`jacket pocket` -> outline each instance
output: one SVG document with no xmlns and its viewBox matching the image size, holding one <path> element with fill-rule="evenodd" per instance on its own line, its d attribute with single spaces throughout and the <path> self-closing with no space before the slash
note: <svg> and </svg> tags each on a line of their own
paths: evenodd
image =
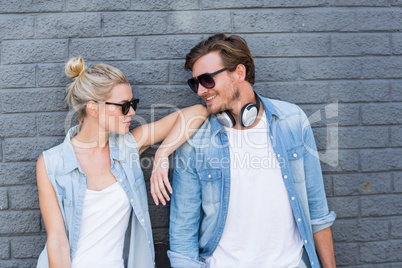
<svg viewBox="0 0 402 268">
<path fill-rule="evenodd" d="M 216 203 L 220 202 L 220 195 L 222 183 L 222 177 L 221 175 L 222 173 L 220 169 L 207 169 L 198 172 L 201 188 L 202 201 L 204 202 L 211 203 Z"/>
<path fill-rule="evenodd" d="M 303 145 L 301 145 L 287 150 L 287 155 L 291 168 L 293 178 L 295 182 L 305 182 L 304 163 L 303 157 L 304 151 L 305 149 Z"/>
</svg>

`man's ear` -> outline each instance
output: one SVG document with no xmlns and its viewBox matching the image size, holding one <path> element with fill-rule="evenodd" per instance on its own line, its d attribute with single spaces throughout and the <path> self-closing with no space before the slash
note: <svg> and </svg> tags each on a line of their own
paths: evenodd
<svg viewBox="0 0 402 268">
<path fill-rule="evenodd" d="M 238 78 L 238 82 L 242 82 L 245 81 L 246 73 L 246 67 L 242 64 L 238 64 L 235 70 L 235 74 L 236 73 Z"/>
<path fill-rule="evenodd" d="M 98 113 L 99 113 L 98 109 L 99 107 L 98 103 L 97 103 L 93 101 L 89 101 L 86 106 L 86 113 L 91 116 L 96 118 L 97 116 L 98 118 Z"/>
</svg>

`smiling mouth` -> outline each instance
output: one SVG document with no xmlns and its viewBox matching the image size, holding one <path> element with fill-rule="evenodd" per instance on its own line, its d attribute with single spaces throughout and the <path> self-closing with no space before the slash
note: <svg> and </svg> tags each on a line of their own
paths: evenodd
<svg viewBox="0 0 402 268">
<path fill-rule="evenodd" d="M 215 96 L 211 96 L 207 98 L 205 98 L 205 101 L 208 102 L 214 99 L 217 95 L 213 95 Z"/>
</svg>

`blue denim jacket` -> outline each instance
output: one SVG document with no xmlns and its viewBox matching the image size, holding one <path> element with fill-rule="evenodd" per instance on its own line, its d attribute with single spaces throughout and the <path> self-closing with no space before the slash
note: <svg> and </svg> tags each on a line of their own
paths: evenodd
<svg viewBox="0 0 402 268">
<path fill-rule="evenodd" d="M 205 267 L 204 260 L 213 254 L 222 236 L 228 211 L 230 188 L 230 157 L 227 133 L 215 116 L 210 116 L 195 134 L 176 151 L 175 168 L 173 178 L 173 191 L 170 209 L 170 249 L 168 253 L 172 267 L 178 268 Z M 323 183 L 320 163 L 312 131 L 307 118 L 303 111 L 296 105 L 276 100 L 271 100 L 260 96 L 269 124 L 269 137 L 281 168 L 283 178 L 288 194 L 294 217 L 300 233 L 312 267 L 321 267 L 314 246 L 313 233 L 331 226 L 336 217 L 335 212 L 329 212 Z"/>
<path fill-rule="evenodd" d="M 147 195 L 143 173 L 140 167 L 138 146 L 132 134 L 120 135 L 111 133 L 109 137 L 109 142 L 111 162 L 111 171 L 126 193 L 132 207 L 132 211 L 128 228 L 125 235 L 123 258 L 124 256 L 125 267 L 132 268 L 145 268 L 154 267 L 154 251 L 151 225 L 149 216 Z M 48 176 L 54 188 L 64 221 L 70 246 L 70 255 L 72 259 L 77 249 L 85 193 L 87 188 L 87 178 L 80 166 L 70 140 L 77 132 L 77 126 L 70 129 L 63 143 L 44 152 L 43 154 Z M 49 267 L 46 245 L 38 260 L 37 267 Z"/>
</svg>

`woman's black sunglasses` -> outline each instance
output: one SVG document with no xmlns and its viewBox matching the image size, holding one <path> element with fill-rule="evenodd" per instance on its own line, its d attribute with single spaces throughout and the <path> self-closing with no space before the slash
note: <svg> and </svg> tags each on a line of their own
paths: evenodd
<svg viewBox="0 0 402 268">
<path fill-rule="evenodd" d="M 213 76 L 214 76 L 226 70 L 227 70 L 227 68 L 223 68 L 213 73 L 206 73 L 202 74 L 197 77 L 194 77 L 188 80 L 188 84 L 192 90 L 196 93 L 198 93 L 198 88 L 200 83 L 204 88 L 210 89 L 214 87 L 215 86 L 215 82 L 213 78 Z"/>
<path fill-rule="evenodd" d="M 127 115 L 129 112 L 131 106 L 135 111 L 136 111 L 138 103 L 139 103 L 139 99 L 137 99 L 133 98 L 131 101 L 127 101 L 123 103 L 115 103 L 107 102 L 95 101 L 99 103 L 104 103 L 109 105 L 113 105 L 120 106 L 122 107 L 122 111 L 123 115 Z"/>
</svg>

